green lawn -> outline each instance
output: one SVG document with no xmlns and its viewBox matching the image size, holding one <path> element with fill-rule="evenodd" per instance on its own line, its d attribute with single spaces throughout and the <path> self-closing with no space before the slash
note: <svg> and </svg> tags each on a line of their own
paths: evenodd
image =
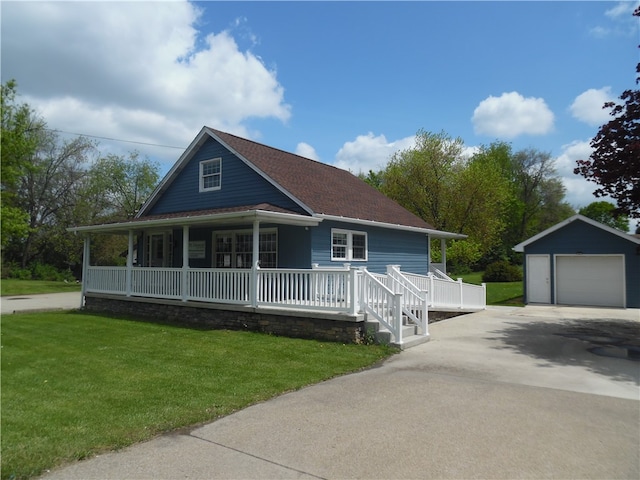
<svg viewBox="0 0 640 480">
<path fill-rule="evenodd" d="M 47 469 L 103 451 L 120 448 L 170 430 L 211 420 L 273 396 L 339 375 L 365 368 L 396 352 L 385 346 L 363 346 L 295 339 L 246 332 L 206 331 L 72 312 L 11 315 L 2 317 L 1 418 L 2 479 L 32 477 Z"/>
<path fill-rule="evenodd" d="M 486 284 L 487 294 L 487 305 L 496 305 L 523 306 L 523 281 L 517 282 L 491 282 Z M 482 276 L 483 272 L 476 272 L 459 276 L 464 282 L 479 285 L 482 283 Z"/>
<path fill-rule="evenodd" d="M 80 291 L 82 284 L 73 282 L 67 283 L 60 281 L 28 280 L 9 279 L 2 279 L 0 282 L 0 296 L 27 295 Z"/>
</svg>

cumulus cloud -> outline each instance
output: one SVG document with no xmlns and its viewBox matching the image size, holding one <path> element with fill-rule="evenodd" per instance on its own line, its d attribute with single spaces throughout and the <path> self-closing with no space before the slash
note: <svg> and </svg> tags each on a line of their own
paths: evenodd
<svg viewBox="0 0 640 480">
<path fill-rule="evenodd" d="M 245 123 L 248 118 L 273 118 L 286 123 L 292 111 L 284 99 L 284 89 L 278 82 L 275 71 L 267 68 L 259 57 L 248 51 L 241 51 L 230 30 L 204 35 L 197 27 L 202 12 L 190 2 L 131 2 L 115 5 L 108 2 L 8 2 L 2 6 L 2 81 L 16 78 L 19 90 L 36 110 L 42 113 L 51 128 L 103 136 L 186 146 L 204 124 L 249 137 Z M 171 159 L 175 161 L 175 152 L 171 152 Z"/>
<path fill-rule="evenodd" d="M 390 142 L 382 134 L 377 136 L 370 132 L 365 135 L 359 135 L 354 141 L 346 142 L 340 149 L 336 155 L 334 165 L 357 174 L 362 173 L 367 173 L 371 170 L 375 171 L 383 169 L 395 152 L 409 148 L 415 145 L 415 137 L 413 136 Z"/>
<path fill-rule="evenodd" d="M 604 87 L 600 89 L 590 89 L 582 93 L 575 99 L 570 108 L 573 117 L 592 126 L 602 125 L 612 119 L 609 114 L 610 109 L 603 109 L 603 106 L 606 102 L 615 100 L 611 92 L 611 87 Z"/>
<path fill-rule="evenodd" d="M 596 187 L 593 183 L 588 181 L 583 177 L 572 172 L 577 165 L 576 161 L 581 159 L 584 160 L 588 159 L 592 151 L 590 144 L 590 139 L 585 141 L 575 141 L 562 146 L 562 152 L 555 161 L 556 170 L 562 181 L 566 189 L 566 201 L 573 206 L 578 209 L 597 200 L 593 193 Z"/>
<path fill-rule="evenodd" d="M 632 15 L 634 11 L 640 4 L 639 2 L 620 1 L 613 7 L 605 11 L 606 16 L 614 19 L 618 18 Z"/>
<path fill-rule="evenodd" d="M 319 157 L 315 149 L 310 145 L 304 142 L 301 142 L 297 145 L 295 153 L 298 155 L 314 160 L 319 160 Z"/>
<path fill-rule="evenodd" d="M 604 13 L 605 18 L 603 18 L 604 24 L 598 25 L 590 29 L 591 35 L 598 38 L 603 38 L 611 35 L 624 36 L 633 36 L 637 34 L 638 30 L 638 22 L 632 14 L 639 5 L 640 7 L 640 2 L 636 1 L 621 1 L 616 3 L 613 7 L 607 9 Z"/>
<path fill-rule="evenodd" d="M 542 135 L 550 132 L 554 124 L 554 115 L 542 98 L 530 97 L 526 98 L 517 92 L 504 93 L 499 97 L 490 96 L 481 102 L 474 111 L 472 121 L 476 133 L 504 138 L 513 138 L 523 134 L 534 135 Z"/>
</svg>

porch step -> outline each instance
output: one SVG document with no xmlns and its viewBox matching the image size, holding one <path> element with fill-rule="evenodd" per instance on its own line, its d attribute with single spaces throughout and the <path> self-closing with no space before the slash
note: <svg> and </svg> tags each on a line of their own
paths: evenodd
<svg viewBox="0 0 640 480">
<path fill-rule="evenodd" d="M 365 329 L 368 337 L 373 337 L 374 342 L 380 344 L 387 344 L 401 348 L 403 350 L 420 344 L 425 343 L 429 340 L 428 336 L 417 335 L 418 326 L 411 324 L 407 325 L 403 325 L 402 332 L 403 343 L 400 345 L 392 341 L 392 335 L 390 331 L 383 327 L 375 320 L 365 319 Z"/>
</svg>

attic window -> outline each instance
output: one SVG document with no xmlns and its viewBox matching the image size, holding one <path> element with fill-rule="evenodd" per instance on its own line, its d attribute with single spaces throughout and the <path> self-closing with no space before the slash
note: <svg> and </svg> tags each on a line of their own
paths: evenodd
<svg viewBox="0 0 640 480">
<path fill-rule="evenodd" d="M 200 161 L 200 172 L 199 191 L 202 192 L 217 190 L 221 189 L 221 166 L 222 158 L 216 158 L 210 160 Z"/>
<path fill-rule="evenodd" d="M 351 231 L 347 230 L 332 229 L 332 261 L 367 261 L 367 234 L 364 232 Z"/>
</svg>

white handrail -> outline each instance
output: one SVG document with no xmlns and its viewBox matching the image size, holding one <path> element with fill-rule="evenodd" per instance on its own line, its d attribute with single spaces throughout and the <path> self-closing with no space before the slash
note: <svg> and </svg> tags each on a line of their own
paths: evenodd
<svg viewBox="0 0 640 480">
<path fill-rule="evenodd" d="M 396 265 L 389 265 L 387 268 L 387 277 L 391 284 L 387 285 L 392 291 L 403 294 L 402 301 L 402 312 L 410 320 L 419 327 L 420 331 L 423 336 L 428 336 L 428 318 L 427 295 L 426 291 L 423 291 L 415 285 L 400 271 L 400 267 Z"/>
<path fill-rule="evenodd" d="M 395 340 L 395 343 L 400 345 L 403 343 L 402 334 L 402 294 L 393 292 L 382 283 L 373 275 L 363 267 L 360 284 L 361 292 L 360 296 L 365 312 L 371 315 L 382 325 L 391 332 Z"/>
</svg>

